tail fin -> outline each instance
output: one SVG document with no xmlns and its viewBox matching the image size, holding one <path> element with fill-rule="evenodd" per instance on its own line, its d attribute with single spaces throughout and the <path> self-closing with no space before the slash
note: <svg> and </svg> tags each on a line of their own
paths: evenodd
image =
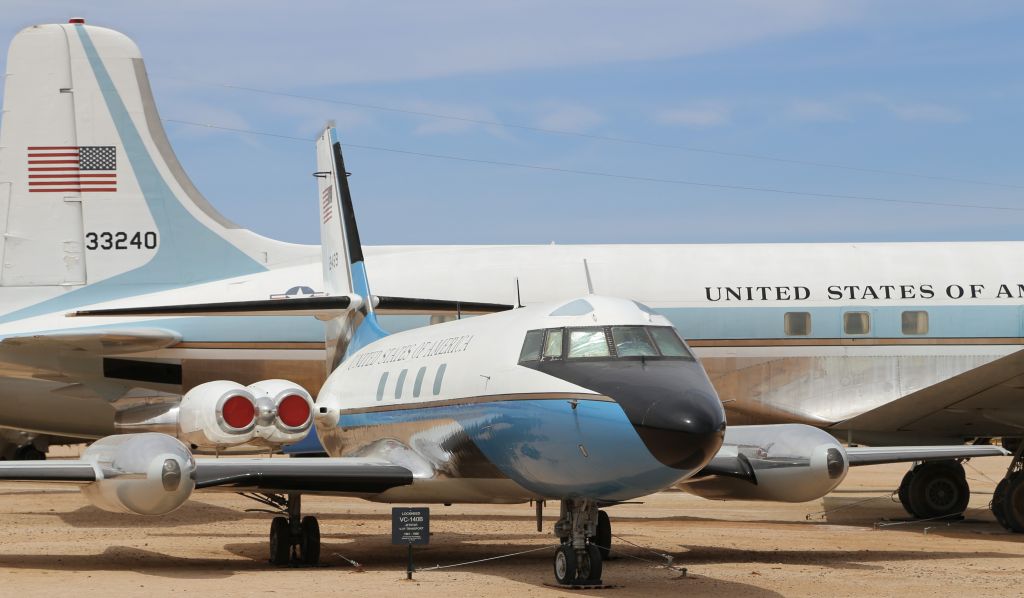
<svg viewBox="0 0 1024 598">
<path fill-rule="evenodd" d="M 359 307 L 327 323 L 326 342 L 328 354 L 327 364 L 328 372 L 333 371 L 346 355 L 387 334 L 380 327 L 374 312 L 374 298 L 371 294 L 346 171 L 341 146 L 334 128 L 329 126 L 324 129 L 317 142 L 317 174 L 321 213 L 321 241 L 324 287 L 332 295 L 354 294 L 359 300 L 352 304 Z"/>
<path fill-rule="evenodd" d="M 0 286 L 71 287 L 108 283 L 108 291 L 95 299 L 109 299 L 119 295 L 111 288 L 134 284 L 186 284 L 258 272 L 278 262 L 296 257 L 297 247 L 263 238 L 228 221 L 212 207 L 191 183 L 170 147 L 158 116 L 139 49 L 129 38 L 113 30 L 75 23 L 28 27 L 13 38 L 8 55 L 0 149 Z M 82 301 L 67 300 L 53 309 L 81 305 Z"/>
</svg>

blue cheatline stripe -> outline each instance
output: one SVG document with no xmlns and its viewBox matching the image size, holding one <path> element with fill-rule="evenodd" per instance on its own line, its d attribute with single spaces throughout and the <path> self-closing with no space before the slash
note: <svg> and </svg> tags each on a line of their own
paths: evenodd
<svg viewBox="0 0 1024 598">
<path fill-rule="evenodd" d="M 136 294 L 259 272 L 267 269 L 198 221 L 179 201 L 162 176 L 147 149 L 97 50 L 83 25 L 75 25 L 76 30 L 119 136 L 129 164 L 136 178 L 160 236 L 157 252 L 149 262 L 135 269 L 66 293 L 60 296 L 8 314 L 0 319 L 4 322 Z"/>
</svg>

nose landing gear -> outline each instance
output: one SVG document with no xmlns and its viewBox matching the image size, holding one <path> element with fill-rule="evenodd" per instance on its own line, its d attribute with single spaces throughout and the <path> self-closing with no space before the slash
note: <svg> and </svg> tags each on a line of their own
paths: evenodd
<svg viewBox="0 0 1024 598">
<path fill-rule="evenodd" d="M 604 530 L 599 528 L 600 515 L 604 515 L 603 523 L 607 526 L 608 543 L 610 544 L 610 525 L 607 521 L 607 516 L 600 512 L 593 501 L 585 500 L 562 500 L 561 505 L 561 515 L 555 526 L 555 534 L 563 542 L 556 551 L 553 564 L 556 582 L 561 585 L 583 586 L 602 585 L 603 558 L 599 546 L 589 541 L 599 536 Z"/>
</svg>

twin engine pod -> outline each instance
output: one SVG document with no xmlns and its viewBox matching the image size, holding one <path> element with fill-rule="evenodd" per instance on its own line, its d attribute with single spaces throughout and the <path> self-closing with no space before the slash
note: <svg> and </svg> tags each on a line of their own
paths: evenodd
<svg viewBox="0 0 1024 598">
<path fill-rule="evenodd" d="M 232 381 L 213 381 L 196 386 L 184 395 L 178 407 L 177 437 L 184 442 L 205 449 L 219 449 L 245 444 L 251 444 L 273 448 L 297 442 L 306 436 L 312 423 L 313 401 L 309 393 L 299 386 L 286 380 L 273 379 L 255 383 L 246 387 Z"/>
<path fill-rule="evenodd" d="M 176 439 L 158 432 L 109 436 L 96 441 L 83 452 L 82 460 L 91 463 L 97 480 L 82 487 L 81 491 L 94 506 L 108 511 L 149 515 L 160 515 L 175 510 L 188 499 L 195 487 L 195 461 L 189 449 Z"/>
<path fill-rule="evenodd" d="M 714 471 L 714 475 L 698 476 L 676 485 L 679 489 L 708 499 L 741 500 L 760 500 L 784 502 L 804 502 L 818 499 L 830 492 L 843 481 L 848 471 L 849 460 L 842 445 L 831 435 L 817 428 L 801 424 L 731 426 L 727 428 L 722 447 L 709 464 L 708 469 Z"/>
</svg>

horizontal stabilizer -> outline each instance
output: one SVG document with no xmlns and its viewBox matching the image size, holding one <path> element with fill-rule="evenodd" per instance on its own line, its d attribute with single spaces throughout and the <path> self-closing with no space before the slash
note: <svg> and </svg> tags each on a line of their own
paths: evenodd
<svg viewBox="0 0 1024 598">
<path fill-rule="evenodd" d="M 991 456 L 1005 456 L 1011 454 L 1000 447 L 989 445 L 952 445 L 948 446 L 915 446 L 893 447 L 850 447 L 846 449 L 850 466 L 856 466 L 903 462 L 942 460 Z"/>
<path fill-rule="evenodd" d="M 68 313 L 68 317 L 133 316 L 311 316 L 324 320 L 337 318 L 354 305 L 352 295 L 266 300 L 119 308 L 75 311 Z M 464 314 L 471 315 L 491 313 L 513 309 L 511 305 L 443 300 L 374 296 L 375 310 L 383 314 L 398 315 L 411 315 L 420 314 L 433 315 Z"/>
<path fill-rule="evenodd" d="M 0 346 L 7 348 L 39 349 L 50 351 L 82 351 L 99 355 L 107 355 L 131 353 L 158 350 L 177 344 L 181 339 L 180 335 L 169 330 L 159 329 L 129 329 L 127 330 L 103 330 L 54 333 L 8 337 L 0 341 Z"/>
</svg>

